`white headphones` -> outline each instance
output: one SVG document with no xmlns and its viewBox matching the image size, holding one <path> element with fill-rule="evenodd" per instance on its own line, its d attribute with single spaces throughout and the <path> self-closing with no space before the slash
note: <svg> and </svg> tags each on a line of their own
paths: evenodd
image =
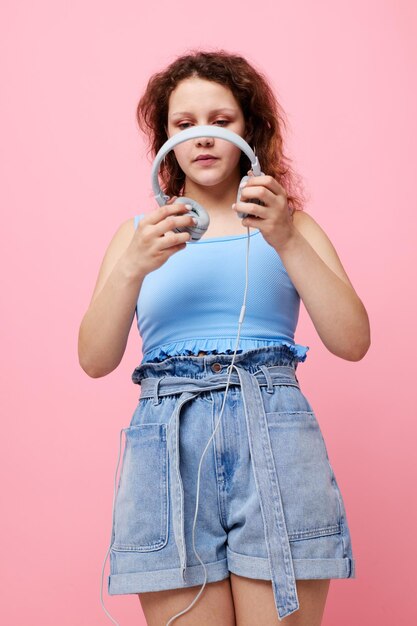
<svg viewBox="0 0 417 626">
<path fill-rule="evenodd" d="M 251 168 L 255 176 L 263 175 L 257 158 L 254 152 L 247 142 L 238 134 L 224 128 L 206 125 L 202 125 L 180 131 L 165 142 L 158 152 L 153 162 L 151 174 L 151 180 L 155 199 L 159 206 L 164 206 L 170 198 L 161 191 L 158 179 L 159 167 L 164 157 L 177 145 L 191 139 L 203 137 L 212 137 L 226 140 L 232 143 L 242 150 L 251 161 Z M 192 207 L 188 214 L 197 219 L 197 224 L 193 226 L 178 227 L 173 230 L 176 232 L 189 232 L 192 238 L 190 242 L 199 240 L 209 226 L 210 218 L 208 213 L 205 208 L 194 200 L 183 196 L 179 196 L 174 203 L 190 204 Z M 250 177 L 244 176 L 240 182 L 236 202 L 240 201 L 242 183 L 247 181 Z M 238 212 L 238 217 L 243 218 L 249 214 Z M 250 201 L 256 204 L 261 204 L 261 201 L 254 199 Z"/>
</svg>

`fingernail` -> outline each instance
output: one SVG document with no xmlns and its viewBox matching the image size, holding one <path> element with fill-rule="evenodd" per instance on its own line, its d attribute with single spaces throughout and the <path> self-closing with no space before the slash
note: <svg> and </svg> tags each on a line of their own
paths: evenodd
<svg viewBox="0 0 417 626">
<path fill-rule="evenodd" d="M 185 204 L 185 207 L 189 209 L 190 211 L 192 208 L 191 204 Z"/>
<path fill-rule="evenodd" d="M 236 203 L 233 203 L 232 205 L 232 209 L 235 209 L 236 205 Z"/>
</svg>

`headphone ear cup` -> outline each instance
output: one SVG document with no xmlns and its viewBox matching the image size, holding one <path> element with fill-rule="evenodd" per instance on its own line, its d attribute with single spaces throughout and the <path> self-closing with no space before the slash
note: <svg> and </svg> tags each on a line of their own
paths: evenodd
<svg viewBox="0 0 417 626">
<path fill-rule="evenodd" d="M 177 227 L 173 229 L 176 232 L 189 232 L 191 235 L 191 241 L 198 241 L 208 228 L 210 221 L 209 215 L 202 205 L 191 199 L 183 196 L 181 196 L 175 199 L 175 204 L 191 204 L 191 209 L 187 214 L 192 216 L 197 220 L 197 224 L 192 226 Z"/>
<path fill-rule="evenodd" d="M 248 181 L 250 177 L 246 175 L 246 176 L 242 177 L 241 181 L 240 181 L 238 189 L 236 202 L 240 202 L 241 195 L 242 191 L 242 185 L 243 183 Z M 238 216 L 242 219 L 252 215 L 252 214 L 237 212 Z M 254 204 L 263 205 L 263 203 L 261 200 L 254 198 L 256 199 L 251 199 L 250 202 Z M 264 175 L 262 171 L 260 175 Z"/>
<path fill-rule="evenodd" d="M 242 191 L 242 184 L 246 182 L 249 178 L 249 176 L 245 175 L 247 176 L 242 177 L 241 181 L 240 181 L 238 189 L 237 194 L 236 202 L 240 202 L 241 195 Z M 238 212 L 237 215 L 242 219 L 248 217 L 249 214 L 247 213 Z"/>
</svg>

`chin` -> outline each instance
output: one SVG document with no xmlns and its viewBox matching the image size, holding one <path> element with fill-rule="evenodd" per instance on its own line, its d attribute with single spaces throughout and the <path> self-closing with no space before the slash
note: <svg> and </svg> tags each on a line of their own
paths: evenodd
<svg viewBox="0 0 417 626">
<path fill-rule="evenodd" d="M 203 175 L 198 176 L 192 175 L 188 175 L 186 176 L 196 184 L 204 186 L 212 186 L 218 184 L 222 182 L 228 178 L 227 174 L 216 173 L 212 172 L 208 172 Z"/>
</svg>

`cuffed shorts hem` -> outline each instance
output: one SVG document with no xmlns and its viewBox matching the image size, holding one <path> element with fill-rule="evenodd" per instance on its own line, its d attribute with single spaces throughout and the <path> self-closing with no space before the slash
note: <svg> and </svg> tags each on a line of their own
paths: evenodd
<svg viewBox="0 0 417 626">
<path fill-rule="evenodd" d="M 355 578 L 355 560 L 347 557 L 345 558 L 328 558 L 322 559 L 318 558 L 310 559 L 293 559 L 294 573 L 296 579 L 313 579 L 336 578 Z M 238 575 L 258 579 L 271 580 L 269 562 L 267 558 L 257 557 L 244 555 L 234 552 L 227 546 L 227 559 L 229 571 Z"/>
<path fill-rule="evenodd" d="M 181 575 L 181 570 L 177 568 L 166 570 L 158 570 L 135 573 L 113 574 L 109 576 L 108 593 L 112 595 L 158 591 L 202 585 L 204 582 L 204 570 L 200 563 L 194 566 L 187 566 L 186 575 L 186 581 L 184 582 Z M 205 563 L 207 578 L 207 583 L 220 581 L 229 577 L 229 573 L 227 563 L 227 558 L 217 562 Z"/>
<path fill-rule="evenodd" d="M 187 581 L 183 582 L 179 568 L 136 573 L 113 574 L 108 577 L 108 589 L 109 595 L 129 594 L 183 588 L 204 584 L 204 571 L 201 564 L 187 567 L 186 576 Z M 206 563 L 207 583 L 220 581 L 229 577 L 229 572 L 242 576 L 254 579 L 271 580 L 269 562 L 267 558 L 258 557 L 239 554 L 227 548 L 227 558 L 218 562 Z M 355 559 L 347 558 L 305 559 L 293 559 L 295 578 L 300 579 L 355 578 Z"/>
</svg>

